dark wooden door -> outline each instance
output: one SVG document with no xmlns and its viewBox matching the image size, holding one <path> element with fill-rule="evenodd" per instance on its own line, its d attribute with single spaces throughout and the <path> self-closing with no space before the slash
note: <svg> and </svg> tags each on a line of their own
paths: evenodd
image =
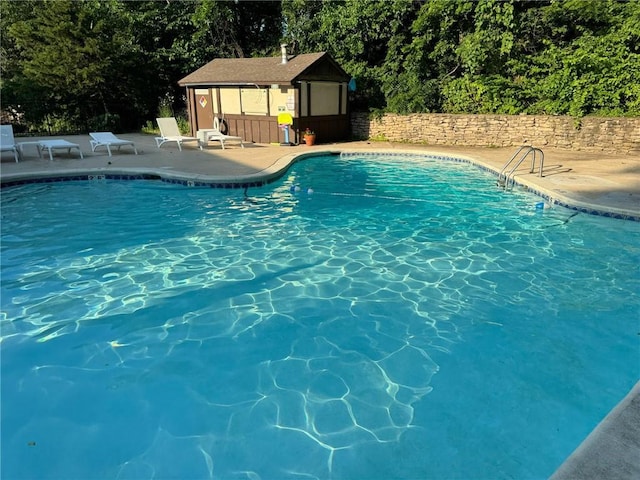
<svg viewBox="0 0 640 480">
<path fill-rule="evenodd" d="M 198 130 L 205 129 L 213 129 L 213 106 L 210 91 L 206 93 L 196 93 L 195 97 L 196 103 L 197 126 Z"/>
</svg>

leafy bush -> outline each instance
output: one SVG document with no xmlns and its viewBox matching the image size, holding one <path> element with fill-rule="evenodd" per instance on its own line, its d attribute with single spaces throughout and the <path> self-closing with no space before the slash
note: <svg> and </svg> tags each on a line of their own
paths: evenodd
<svg viewBox="0 0 640 480">
<path fill-rule="evenodd" d="M 160 118 L 173 117 L 174 115 L 173 109 L 171 103 L 165 101 L 161 101 L 158 108 L 158 117 Z"/>
<path fill-rule="evenodd" d="M 147 121 L 143 127 L 141 128 L 141 132 L 147 134 L 160 134 L 159 129 L 157 125 L 156 125 L 151 121 Z"/>
<path fill-rule="evenodd" d="M 190 125 L 188 120 L 186 116 L 182 115 L 176 117 L 176 119 L 179 129 L 182 134 L 186 134 L 189 135 L 191 130 L 190 129 Z"/>
<path fill-rule="evenodd" d="M 88 123 L 89 131 L 103 131 L 120 132 L 121 127 L 120 116 L 117 114 L 112 114 L 106 113 L 89 119 Z"/>
<path fill-rule="evenodd" d="M 42 121 L 29 124 L 29 133 L 37 135 L 64 135 L 85 133 L 80 126 L 80 123 L 77 117 L 72 116 L 65 114 L 51 114 L 45 116 Z"/>
</svg>

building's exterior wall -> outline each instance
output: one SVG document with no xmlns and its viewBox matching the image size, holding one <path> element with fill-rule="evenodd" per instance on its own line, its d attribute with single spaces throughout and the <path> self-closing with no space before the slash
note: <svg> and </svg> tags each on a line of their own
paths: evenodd
<svg viewBox="0 0 640 480">
<path fill-rule="evenodd" d="M 259 143 L 284 143 L 285 135 L 277 120 L 278 114 L 286 112 L 291 114 L 295 123 L 290 127 L 289 138 L 291 142 L 300 142 L 299 133 L 306 128 L 316 131 L 320 143 L 349 139 L 350 132 L 347 93 L 347 84 L 343 82 L 303 82 L 296 86 L 281 85 L 265 87 L 235 86 L 187 88 L 192 135 L 196 136 L 199 129 L 211 128 L 213 115 L 223 120 L 223 132 L 232 135 L 241 135 L 244 140 Z M 206 98 L 206 107 L 202 106 L 202 98 Z M 205 115 L 208 108 L 210 115 Z"/>
<path fill-rule="evenodd" d="M 564 116 L 520 115 L 465 115 L 443 114 L 412 114 L 408 115 L 386 114 L 381 117 L 372 117 L 367 113 L 358 112 L 351 115 L 352 137 L 437 145 L 502 146 L 512 146 L 528 144 L 541 148 L 575 149 L 589 151 L 606 151 L 614 149 L 618 152 L 624 152 L 640 154 L 640 118 L 585 117 L 580 119 Z"/>
<path fill-rule="evenodd" d="M 290 86 L 279 86 L 279 88 L 269 88 L 269 107 L 270 115 L 275 116 L 281 113 L 290 113 L 293 117 L 295 114 L 295 100 L 296 90 Z"/>
<path fill-rule="evenodd" d="M 301 82 L 300 87 L 300 106 L 298 112 L 296 116 L 303 117 L 309 116 L 309 86 L 308 82 Z"/>
<path fill-rule="evenodd" d="M 230 87 L 228 88 L 212 89 L 218 91 L 220 98 L 220 111 L 216 111 L 216 113 L 223 114 L 242 114 L 242 107 L 240 89 Z"/>
<path fill-rule="evenodd" d="M 340 96 L 340 84 L 315 82 L 310 84 L 311 92 L 311 116 L 336 115 L 340 114 L 340 104 L 339 100 Z"/>
<path fill-rule="evenodd" d="M 241 113 L 245 115 L 262 115 L 266 116 L 269 115 L 268 89 L 264 88 L 256 88 L 248 87 L 250 88 L 240 88 L 241 108 Z"/>
<path fill-rule="evenodd" d="M 348 114 L 349 110 L 348 109 L 348 84 L 342 84 L 341 87 L 340 109 L 340 114 L 344 115 Z"/>
</svg>

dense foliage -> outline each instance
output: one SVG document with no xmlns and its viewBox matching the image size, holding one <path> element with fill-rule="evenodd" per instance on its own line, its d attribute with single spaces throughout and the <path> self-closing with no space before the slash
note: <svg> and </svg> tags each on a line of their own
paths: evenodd
<svg viewBox="0 0 640 480">
<path fill-rule="evenodd" d="M 184 94 L 176 81 L 213 58 L 278 55 L 280 43 L 288 43 L 291 52 L 328 51 L 358 83 L 354 107 L 406 113 L 419 112 L 597 115 L 640 115 L 640 0 L 559 0 L 555 1 L 505 0 L 324 0 L 240 1 L 190 0 L 184 1 L 62 0 L 0 1 L 2 115 L 14 114 L 10 120 L 36 130 L 137 129 L 162 109 L 175 112 L 184 107 Z"/>
<path fill-rule="evenodd" d="M 147 121 L 156 117 L 159 111 L 176 114 L 184 107 L 184 92 L 177 84 L 178 80 L 215 57 L 262 55 L 270 54 L 274 46 L 279 49 L 282 19 L 279 2 L 218 2 L 214 0 L 183 1 L 63 0 L 26 0 L 22 1 L 0 1 L 2 108 L 4 114 L 16 113 L 10 120 L 38 131 L 130 130 L 139 128 Z"/>
<path fill-rule="evenodd" d="M 358 80 L 361 102 L 370 107 L 401 113 L 419 112 L 536 114 L 601 115 L 640 115 L 640 1 L 588 0 L 528 1 L 482 0 L 428 0 L 417 2 L 398 0 L 355 0 L 343 1 L 283 0 L 283 9 L 292 43 L 302 50 L 327 50 Z"/>
</svg>

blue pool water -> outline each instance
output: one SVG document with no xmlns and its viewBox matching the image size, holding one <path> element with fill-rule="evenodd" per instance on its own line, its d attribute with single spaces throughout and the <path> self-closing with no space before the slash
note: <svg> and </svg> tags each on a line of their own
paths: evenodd
<svg viewBox="0 0 640 480">
<path fill-rule="evenodd" d="M 535 209 L 540 198 L 521 191 L 506 193 L 495 187 L 495 177 L 469 164 L 425 158 L 324 157 L 301 160 L 277 183 L 247 191 L 184 187 L 155 181 L 72 182 L 11 187 L 2 191 L 1 452 L 3 479 L 203 479 L 530 479 L 547 478 L 639 379 L 640 317 L 640 223 L 580 214 L 560 208 Z"/>
</svg>

